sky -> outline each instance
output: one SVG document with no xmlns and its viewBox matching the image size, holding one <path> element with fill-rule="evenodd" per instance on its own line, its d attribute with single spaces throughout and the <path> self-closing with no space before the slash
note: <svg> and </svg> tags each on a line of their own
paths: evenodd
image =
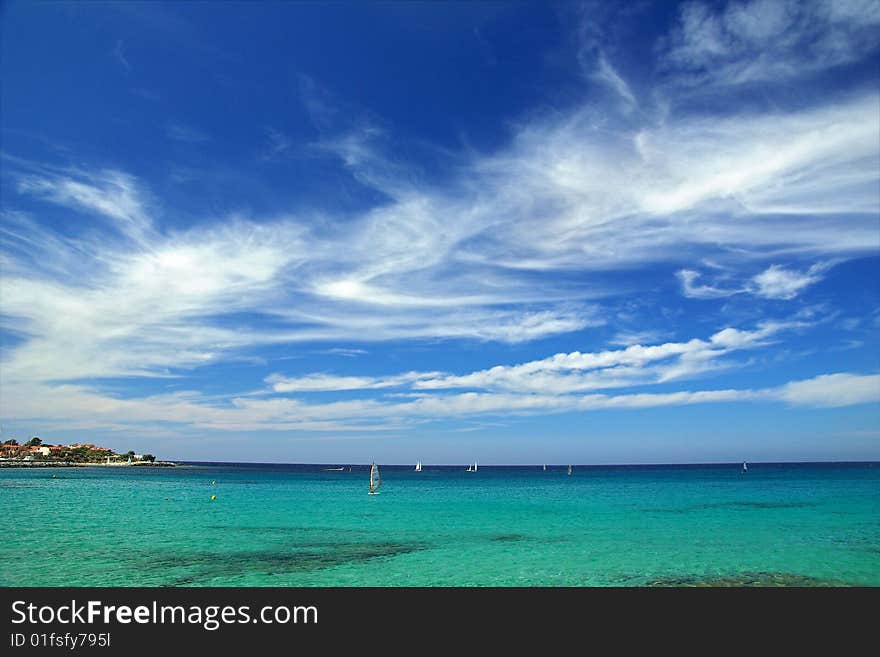
<svg viewBox="0 0 880 657">
<path fill-rule="evenodd" d="M 880 460 L 880 4 L 874 0 L 757 0 L 732 2 L 533 3 L 7 2 L 1 6 L 0 154 L 0 433 L 3 439 L 39 436 L 47 443 L 89 442 L 178 460 L 339 463 L 576 464 Z"/>
</svg>

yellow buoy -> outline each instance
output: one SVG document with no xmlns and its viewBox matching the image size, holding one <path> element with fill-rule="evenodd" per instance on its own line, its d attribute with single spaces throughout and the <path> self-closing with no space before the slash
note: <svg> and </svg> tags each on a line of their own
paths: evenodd
<svg viewBox="0 0 880 657">
<path fill-rule="evenodd" d="M 211 498 L 212 502 L 214 500 L 216 500 L 216 495 L 212 495 Z"/>
</svg>

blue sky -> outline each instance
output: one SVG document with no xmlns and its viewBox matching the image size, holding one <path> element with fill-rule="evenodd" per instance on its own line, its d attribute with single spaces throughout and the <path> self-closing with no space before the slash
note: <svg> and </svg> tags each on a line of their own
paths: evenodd
<svg viewBox="0 0 880 657">
<path fill-rule="evenodd" d="M 0 255 L 0 416 L 3 438 L 38 435 L 48 442 L 91 441 L 175 459 L 357 463 L 626 463 L 880 459 L 880 58 L 880 5 L 871 1 L 754 2 L 629 3 L 5 3 L 2 10 L 2 251 Z"/>
</svg>

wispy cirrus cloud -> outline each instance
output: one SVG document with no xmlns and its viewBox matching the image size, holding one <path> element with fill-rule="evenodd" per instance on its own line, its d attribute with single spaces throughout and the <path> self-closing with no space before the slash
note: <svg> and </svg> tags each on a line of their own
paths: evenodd
<svg viewBox="0 0 880 657">
<path fill-rule="evenodd" d="M 358 348 L 336 347 L 330 349 L 318 350 L 312 353 L 328 355 L 335 355 L 352 358 L 370 353 L 367 350 Z"/>
<path fill-rule="evenodd" d="M 112 52 L 113 56 L 120 65 L 122 66 L 126 73 L 131 73 L 132 67 L 125 55 L 124 50 L 124 44 L 122 40 L 117 40 Z"/>
<path fill-rule="evenodd" d="M 292 142 L 289 137 L 282 132 L 272 127 L 266 127 L 264 131 L 266 139 L 266 142 L 262 153 L 260 157 L 264 160 L 271 160 L 285 155 L 292 148 Z"/>
<path fill-rule="evenodd" d="M 312 120 L 319 129 L 331 128 L 336 122 L 339 117 L 339 100 L 333 97 L 329 91 L 312 77 L 300 72 L 297 76 L 297 88 L 300 99 Z"/>
<path fill-rule="evenodd" d="M 621 120 L 619 108 L 678 89 L 786 80 L 856 60 L 874 52 L 870 36 L 878 23 L 876 7 L 851 4 L 733 3 L 718 13 L 698 4 L 684 6 L 675 32 L 658 46 L 666 77 L 648 92 L 627 82 L 612 52 L 597 42 L 581 63 L 590 78 L 614 92 L 545 114 L 528 116 L 511 125 L 510 140 L 490 152 L 453 152 L 446 175 L 433 178 L 394 152 L 392 129 L 366 117 L 347 118 L 339 127 L 333 97 L 311 78 L 299 77 L 299 92 L 322 135 L 306 147 L 335 161 L 380 199 L 356 211 L 336 212 L 333 203 L 310 213 L 206 216 L 173 229 L 158 225 L 156 214 L 177 214 L 173 200 L 156 198 L 149 182 L 117 167 L 73 168 L 10 165 L 3 172 L 31 212 L 4 223 L 3 328 L 21 338 L 4 353 L 3 369 L 4 413 L 38 412 L 24 390 L 74 415 L 90 405 L 98 417 L 117 423 L 128 413 L 148 422 L 165 406 L 177 421 L 215 427 L 323 427 L 359 426 L 352 418 L 435 417 L 442 413 L 534 412 L 760 398 L 791 401 L 832 398 L 835 381 L 856 392 L 838 399 L 864 399 L 872 378 L 850 373 L 782 389 L 582 395 L 584 391 L 679 382 L 738 364 L 727 356 L 759 345 L 784 329 L 767 322 L 748 332 L 729 327 L 706 338 L 598 352 L 569 352 L 541 360 L 456 374 L 408 373 L 392 376 L 314 374 L 273 378 L 271 395 L 400 388 L 416 396 L 408 401 L 359 400 L 319 405 L 276 396 L 214 404 L 199 396 L 117 399 L 81 382 L 109 377 L 173 377 L 274 344 L 340 344 L 408 340 L 476 340 L 517 344 L 602 326 L 611 321 L 603 302 L 624 289 L 612 275 L 655 267 L 677 272 L 685 296 L 712 299 L 744 293 L 785 301 L 804 294 L 828 272 L 824 263 L 878 253 L 880 99 L 874 87 L 856 87 L 796 105 L 745 106 L 715 115 L 642 105 Z M 281 128 L 267 127 L 261 153 L 265 159 L 282 158 L 299 146 Z M 692 267 L 708 257 L 725 265 L 725 276 L 710 277 Z M 167 136 L 192 143 L 201 137 L 179 124 Z M 802 47 L 808 56 L 799 65 L 794 57 Z M 750 64 L 746 52 L 766 52 Z"/>
<path fill-rule="evenodd" d="M 19 177 L 17 188 L 20 193 L 40 197 L 51 202 L 83 213 L 97 215 L 111 220 L 113 229 L 139 240 L 144 239 L 152 224 L 142 190 L 134 177 L 119 170 L 108 169 L 94 172 L 73 171 L 60 173 L 49 171 L 27 174 Z"/>
<path fill-rule="evenodd" d="M 607 59 L 604 53 L 600 53 L 597 64 L 597 68 L 593 76 L 593 78 L 605 84 L 619 96 L 624 102 L 626 108 L 629 109 L 637 105 L 637 101 L 629 86 Z"/>
<path fill-rule="evenodd" d="M 668 69 L 679 71 L 675 82 L 692 86 L 709 84 L 736 85 L 759 82 L 774 82 L 799 77 L 859 60 L 878 49 L 877 30 L 880 25 L 880 10 L 874 2 L 859 0 L 833 1 L 751 0 L 730 3 L 719 10 L 707 3 L 692 2 L 681 5 L 678 24 L 663 45 L 662 51 Z"/>
<path fill-rule="evenodd" d="M 876 93 L 825 108 L 778 116 L 764 115 L 710 123 L 687 120 L 655 130 L 601 135 L 590 126 L 588 112 L 523 127 L 509 149 L 470 161 L 462 179 L 445 188 L 420 188 L 402 178 L 390 183 L 381 152 L 364 141 L 341 141 L 346 166 L 364 171 L 363 180 L 387 192 L 389 200 L 344 223 L 322 222 L 311 226 L 291 216 L 257 224 L 239 217 L 222 226 L 162 234 L 154 228 L 143 183 L 115 169 L 88 173 L 30 172 L 20 175 L 17 192 L 111 220 L 113 228 L 136 238 L 140 246 L 106 243 L 103 236 L 84 234 L 29 246 L 28 260 L 57 260 L 65 249 L 91 248 L 102 256 L 93 269 L 74 280 L 29 275 L 4 277 L 6 324 L 34 337 L 11 357 L 31 366 L 36 353 L 45 353 L 47 366 L 33 369 L 50 378 L 137 374 L 203 364 L 250 345 L 274 342 L 456 338 L 518 342 L 582 329 L 606 322 L 593 302 L 614 291 L 610 287 L 568 284 L 539 274 L 550 272 L 623 270 L 637 263 L 661 262 L 711 253 L 721 260 L 728 254 L 742 263 L 745 248 L 754 261 L 788 254 L 839 257 L 876 251 L 876 185 L 856 188 L 835 186 L 841 177 L 801 178 L 809 190 L 800 203 L 809 205 L 821 189 L 823 198 L 802 215 L 765 215 L 756 210 L 771 200 L 780 180 L 801 180 L 798 173 L 839 169 L 876 180 Z M 272 326 L 240 326 L 236 332 L 217 325 L 216 317 L 241 311 L 267 313 L 280 322 Z M 73 307 L 83 322 L 74 343 L 51 318 L 52 307 Z M 842 208 L 872 210 L 842 214 L 833 225 L 817 218 L 837 197 Z M 65 353 L 64 362 L 83 364 L 51 377 L 48 356 Z M 163 327 L 146 343 L 138 340 L 148 326 Z M 765 275 L 763 289 L 772 294 L 775 289 Z M 632 176 L 642 184 L 615 184 Z M 787 139 L 775 143 L 781 125 Z M 794 216 L 799 230 L 787 230 Z"/>
</svg>

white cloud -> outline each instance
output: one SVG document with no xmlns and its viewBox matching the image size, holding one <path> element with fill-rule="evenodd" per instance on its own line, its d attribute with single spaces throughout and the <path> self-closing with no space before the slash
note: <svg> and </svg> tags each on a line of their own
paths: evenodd
<svg viewBox="0 0 880 657">
<path fill-rule="evenodd" d="M 47 381 L 116 376 L 160 376 L 210 363 L 236 349 L 273 340 L 260 331 L 250 332 L 242 325 L 233 328 L 217 326 L 210 318 L 220 313 L 260 312 L 279 295 L 279 271 L 296 264 L 300 248 L 293 232 L 278 233 L 270 227 L 231 223 L 222 228 L 164 239 L 154 237 L 142 251 L 108 243 L 83 242 L 86 251 L 101 253 L 100 259 L 76 260 L 66 240 L 21 245 L 28 259 L 62 263 L 62 269 L 41 277 L 23 259 L 6 270 L 0 282 L 5 328 L 25 334 L 27 341 L 6 356 L 1 373 L 6 382 Z"/>
<path fill-rule="evenodd" d="M 337 355 L 347 357 L 355 357 L 369 353 L 367 350 L 356 348 L 335 347 L 328 349 L 314 351 L 314 353 L 329 355 Z"/>
<path fill-rule="evenodd" d="M 782 331 L 805 327 L 803 322 L 767 322 L 757 329 L 750 331 L 727 328 L 713 334 L 708 341 L 695 339 L 684 342 L 673 342 L 650 346 L 632 345 L 624 349 L 590 353 L 560 353 L 545 359 L 509 366 L 498 366 L 462 375 L 425 376 L 412 379 L 412 387 L 417 390 L 433 390 L 459 388 L 526 393 L 540 393 L 565 394 L 590 390 L 646 385 L 685 379 L 723 370 L 735 365 L 722 358 L 738 350 L 753 349 L 770 344 L 770 338 Z"/>
<path fill-rule="evenodd" d="M 405 374 L 383 377 L 343 376 L 337 376 L 325 374 L 310 374 L 305 376 L 290 378 L 277 374 L 269 376 L 265 381 L 271 385 L 274 391 L 282 393 L 379 389 L 404 386 L 421 380 L 428 379 L 438 376 L 440 372 L 410 372 Z"/>
<path fill-rule="evenodd" d="M 676 277 L 680 280 L 682 287 L 682 294 L 687 297 L 704 299 L 728 297 L 743 291 L 739 289 L 723 289 L 717 288 L 707 285 L 695 285 L 696 279 L 700 277 L 700 273 L 692 270 L 683 269 L 676 272 Z"/>
<path fill-rule="evenodd" d="M 880 403 L 880 375 L 860 375 L 845 373 L 837 373 L 818 376 L 812 379 L 788 383 L 774 391 L 771 395 L 792 404 L 819 407 L 838 407 L 866 403 Z"/>
<path fill-rule="evenodd" d="M 99 214 L 114 221 L 113 226 L 132 238 L 143 239 L 151 223 L 143 199 L 143 194 L 136 180 L 131 175 L 115 170 L 104 170 L 95 173 L 74 175 L 42 174 L 34 174 L 22 176 L 19 181 L 18 190 L 23 193 L 39 196 L 56 204 L 73 208 L 81 212 Z"/>
<path fill-rule="evenodd" d="M 822 279 L 821 273 L 828 267 L 820 264 L 811 267 L 804 273 L 786 269 L 778 265 L 773 265 L 753 278 L 753 293 L 759 296 L 771 299 L 791 299 L 795 297 L 807 287 L 814 284 Z"/>
<path fill-rule="evenodd" d="M 680 72 L 674 83 L 694 86 L 711 84 L 730 85 L 766 82 L 774 83 L 823 71 L 859 60 L 878 48 L 876 33 L 880 18 L 876 2 L 839 2 L 832 0 L 753 0 L 744 2 L 731 2 L 718 12 L 707 3 L 693 2 L 681 5 L 678 24 L 661 48 L 667 68 Z"/>
<path fill-rule="evenodd" d="M 382 389 L 396 387 L 410 387 L 414 401 L 389 404 L 385 401 L 363 400 L 363 406 L 356 406 L 362 418 L 379 414 L 386 418 L 450 414 L 454 416 L 473 413 L 514 412 L 550 412 L 619 407 L 642 407 L 765 397 L 780 398 L 778 393 L 742 391 L 714 391 L 695 393 L 657 393 L 613 396 L 595 395 L 580 397 L 577 393 L 594 390 L 659 384 L 684 380 L 737 365 L 722 359 L 735 351 L 766 347 L 779 332 L 806 326 L 799 322 L 769 323 L 750 331 L 727 328 L 713 334 L 707 341 L 696 339 L 686 342 L 647 346 L 636 345 L 620 350 L 591 353 L 571 352 L 512 366 L 499 366 L 463 375 L 442 375 L 436 372 L 414 372 L 382 377 L 312 374 L 290 378 L 275 374 L 266 380 L 276 393 Z M 438 391 L 469 387 L 473 392 L 453 394 Z"/>
<path fill-rule="evenodd" d="M 284 216 L 258 222 L 230 218 L 178 233 L 159 232 L 152 222 L 144 186 L 130 175 L 116 171 L 58 173 L 44 170 L 19 176 L 19 191 L 67 207 L 105 217 L 138 244 L 120 243 L 74 226 L 75 238 L 31 239 L 20 253 L 7 253 L 3 288 L 6 326 L 27 336 L 26 343 L 10 352 L 4 370 L 41 381 L 101 376 L 166 375 L 213 362 L 257 345 L 286 342 L 458 338 L 519 342 L 575 331 L 607 321 L 593 300 L 615 292 L 614 287 L 590 283 L 566 284 L 542 273 L 615 271 L 714 252 L 715 259 L 741 263 L 746 252 L 754 259 L 790 254 L 855 255 L 876 251 L 876 187 L 854 196 L 852 187 L 835 188 L 840 178 L 812 173 L 860 172 L 876 181 L 877 102 L 876 93 L 817 110 L 715 121 L 689 120 L 617 134 L 594 129 L 589 111 L 522 126 L 508 149 L 469 161 L 465 174 L 446 188 L 418 187 L 403 177 L 386 189 L 390 200 L 344 222 Z M 362 179 L 383 186 L 398 165 L 384 167 L 382 153 L 357 139 L 343 148 L 348 166 L 367 170 Z M 795 181 L 785 187 L 786 203 L 799 186 L 810 191 L 796 204 L 805 214 L 763 216 L 763 203 L 774 209 L 780 178 Z M 831 223 L 815 213 L 839 206 L 871 210 L 863 214 L 845 213 Z M 267 314 L 273 321 L 227 323 L 219 319 L 237 313 Z M 691 294 L 724 290 L 695 284 L 693 274 L 679 274 Z M 30 264 L 75 261 L 76 274 Z M 717 204 L 735 196 L 739 203 L 719 213 Z M 680 362 L 684 373 L 706 364 Z M 101 254 L 99 258 L 75 258 L 77 252 Z"/>
<path fill-rule="evenodd" d="M 4 417 L 13 420 L 38 418 L 45 428 L 108 428 L 122 429 L 136 425 L 153 424 L 227 431 L 373 432 L 398 430 L 422 422 L 486 416 L 512 416 L 690 405 L 707 403 L 784 402 L 795 405 L 818 408 L 880 403 L 880 375 L 835 373 L 764 389 L 730 389 L 618 394 L 528 394 L 477 392 L 449 394 L 421 394 L 413 398 L 389 397 L 383 400 L 362 399 L 308 404 L 287 397 L 263 399 L 233 397 L 224 401 L 207 399 L 194 391 L 132 399 L 121 399 L 99 394 L 84 386 L 18 386 L 3 393 Z"/>
<path fill-rule="evenodd" d="M 838 212 L 869 212 L 878 205 L 878 192 L 871 181 L 876 181 L 880 130 L 876 117 L 880 111 L 880 97 L 871 94 L 797 113 L 767 113 L 751 117 L 741 116 L 687 120 L 655 130 L 640 132 L 640 151 L 644 160 L 661 176 L 649 182 L 639 200 L 644 212 L 660 214 L 683 212 L 702 206 L 708 211 L 720 209 L 719 201 L 728 201 L 728 212 L 734 215 L 798 214 Z M 754 243 L 756 232 L 774 226 L 770 221 L 760 227 L 748 222 L 735 228 L 742 231 L 745 243 Z M 705 237 L 731 242 L 733 234 L 717 230 L 734 227 L 718 222 Z M 794 245 L 804 238 L 793 236 L 782 240 Z M 816 226 L 808 223 L 802 227 L 812 232 Z M 877 239 L 868 238 L 868 244 L 876 244 Z M 841 244 L 840 237 L 831 244 Z"/>
<path fill-rule="evenodd" d="M 742 287 L 734 288 L 720 288 L 709 285 L 698 285 L 694 282 L 702 275 L 694 270 L 681 270 L 675 273 L 681 283 L 683 295 L 691 298 L 708 299 L 728 297 L 736 294 L 747 293 L 764 298 L 789 300 L 795 298 L 808 287 L 822 280 L 825 272 L 834 265 L 834 261 L 815 263 L 804 272 L 774 264 L 745 281 Z M 728 285 L 730 285 L 728 274 Z"/>
<path fill-rule="evenodd" d="M 653 262 L 688 261 L 709 257 L 729 263 L 773 257 L 867 253 L 879 247 L 875 216 L 880 203 L 877 180 L 880 102 L 874 93 L 814 109 L 706 119 L 686 118 L 636 130 L 609 130 L 593 112 L 585 110 L 523 127 L 509 149 L 475 163 L 468 205 L 432 206 L 435 216 L 466 218 L 455 254 L 458 261 L 523 271 L 618 270 Z M 831 223 L 825 214 L 839 213 Z M 444 230 L 456 230 L 456 220 Z"/>
<path fill-rule="evenodd" d="M 617 94 L 625 103 L 626 107 L 631 108 L 637 105 L 637 101 L 628 85 L 608 61 L 604 53 L 601 53 L 598 60 L 597 70 L 594 77 L 605 84 Z"/>
</svg>

